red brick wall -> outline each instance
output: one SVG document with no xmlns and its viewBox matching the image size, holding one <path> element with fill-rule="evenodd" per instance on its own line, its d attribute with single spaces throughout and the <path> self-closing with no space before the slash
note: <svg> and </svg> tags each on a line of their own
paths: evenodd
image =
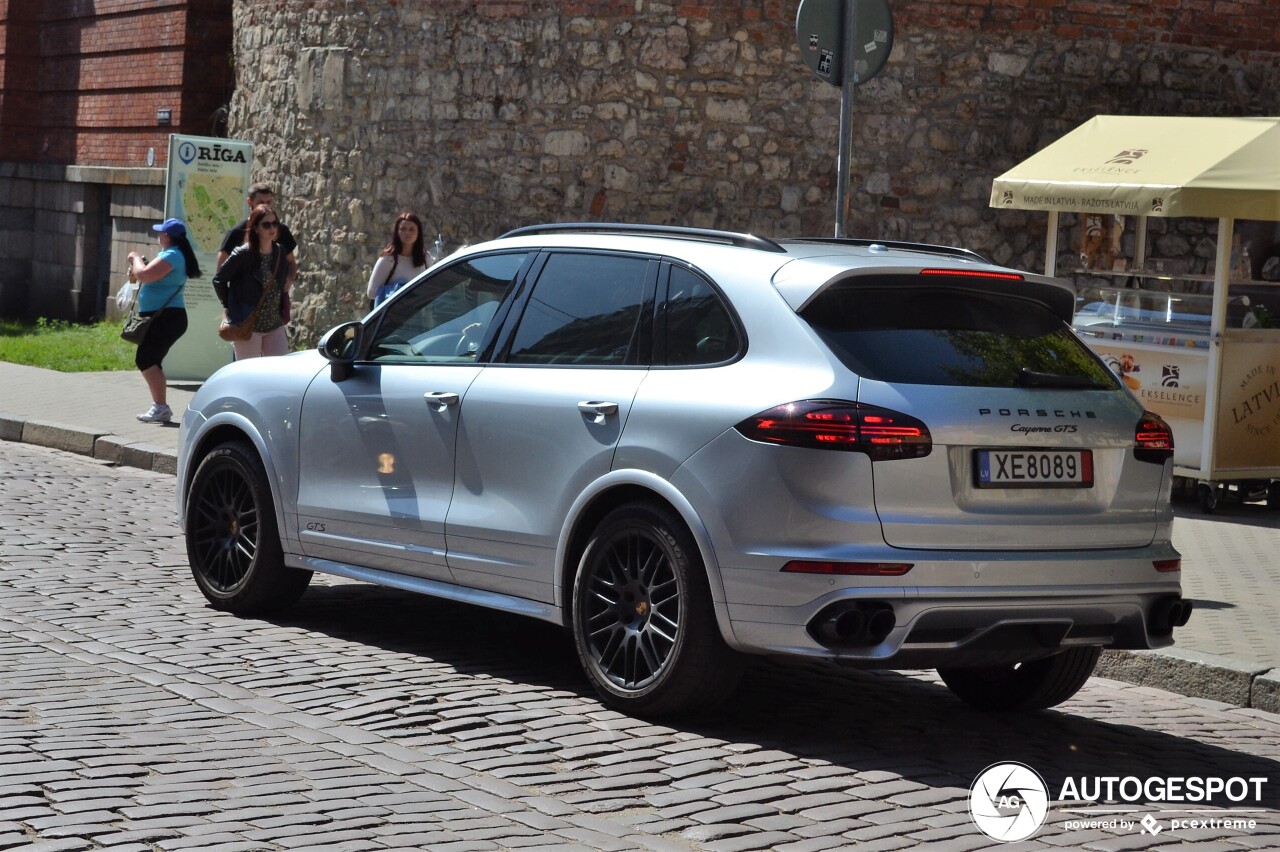
<svg viewBox="0 0 1280 852">
<path fill-rule="evenodd" d="M 232 33 L 230 3 L 225 0 L 95 0 L 91 3 L 69 3 L 64 0 L 0 0 L 0 160 L 116 166 L 146 166 L 147 149 L 156 149 L 156 165 L 164 165 L 169 133 L 212 135 L 216 125 L 215 110 L 230 99 L 233 77 L 229 59 Z M 170 109 L 171 124 L 160 125 L 155 117 L 158 109 Z"/>
</svg>

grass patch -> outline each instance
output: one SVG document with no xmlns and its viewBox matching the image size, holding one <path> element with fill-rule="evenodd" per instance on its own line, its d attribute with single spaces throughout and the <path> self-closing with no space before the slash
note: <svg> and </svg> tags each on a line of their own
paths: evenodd
<svg viewBox="0 0 1280 852">
<path fill-rule="evenodd" d="M 87 325 L 73 324 L 65 321 L 40 318 L 34 324 L 0 319 L 0 360 L 14 363 L 66 372 L 88 372 L 133 370 L 136 347 L 119 338 L 121 321 L 102 321 Z"/>
</svg>

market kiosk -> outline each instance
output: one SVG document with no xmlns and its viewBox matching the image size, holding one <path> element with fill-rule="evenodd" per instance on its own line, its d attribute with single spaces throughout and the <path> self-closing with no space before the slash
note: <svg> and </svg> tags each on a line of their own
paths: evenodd
<svg viewBox="0 0 1280 852">
<path fill-rule="evenodd" d="M 994 207 L 1048 212 L 1045 274 L 1059 277 L 1059 216 L 1066 211 L 1080 216 L 1082 238 L 1071 267 L 1060 271 L 1077 289 L 1076 332 L 1108 363 L 1146 407 L 1164 417 L 1174 430 L 1177 487 L 1194 491 L 1203 509 L 1211 512 L 1222 498 L 1253 499 L 1265 495 L 1271 509 L 1280 507 L 1280 282 L 1260 280 L 1260 252 L 1280 254 L 1280 118 L 1236 118 L 1109 116 L 1095 117 L 994 180 L 990 203 Z M 1155 262 L 1147 259 L 1149 217 L 1205 219 L 1204 236 L 1215 241 L 1213 268 L 1197 272 L 1186 258 Z M 1235 228 L 1244 221 L 1263 241 L 1244 242 Z M 1267 265 L 1267 278 L 1280 261 Z M 1134 223 L 1131 240 L 1124 229 Z"/>
</svg>

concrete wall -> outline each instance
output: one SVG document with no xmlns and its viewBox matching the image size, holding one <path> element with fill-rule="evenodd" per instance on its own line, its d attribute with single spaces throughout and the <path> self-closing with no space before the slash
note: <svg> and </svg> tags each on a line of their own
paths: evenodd
<svg viewBox="0 0 1280 852">
<path fill-rule="evenodd" d="M 583 219 L 678 223 L 782 235 L 830 235 L 834 224 L 839 90 L 816 79 L 803 64 L 794 38 L 795 3 L 699 2 L 395 2 L 359 4 L 328 0 L 235 0 L 237 76 L 230 135 L 255 141 L 259 175 L 276 183 L 284 217 L 300 240 L 299 310 L 305 333 L 312 334 L 360 312 L 364 280 L 398 210 L 412 210 L 452 245 L 489 238 L 522 224 Z M 856 91 L 849 233 L 965 245 L 1016 266 L 1043 267 L 1044 215 L 988 209 L 991 179 L 1097 113 L 1257 115 L 1280 113 L 1280 19 L 1271 0 L 1134 2 L 1058 0 L 972 0 L 964 3 L 894 0 L 896 43 L 884 72 Z M 1205 225 L 1163 243 L 1185 252 L 1188 265 L 1202 261 Z M 1156 241 L 1182 225 L 1159 221 L 1152 228 Z"/>
</svg>

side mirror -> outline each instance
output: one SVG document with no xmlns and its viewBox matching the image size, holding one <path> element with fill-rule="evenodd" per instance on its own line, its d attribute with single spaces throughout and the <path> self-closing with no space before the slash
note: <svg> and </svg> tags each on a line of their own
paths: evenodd
<svg viewBox="0 0 1280 852">
<path fill-rule="evenodd" d="M 330 364 L 332 381 L 339 382 L 345 380 L 353 373 L 356 354 L 359 350 L 363 327 L 360 321 L 352 321 L 333 328 L 323 335 L 318 344 L 318 351 Z"/>
</svg>

